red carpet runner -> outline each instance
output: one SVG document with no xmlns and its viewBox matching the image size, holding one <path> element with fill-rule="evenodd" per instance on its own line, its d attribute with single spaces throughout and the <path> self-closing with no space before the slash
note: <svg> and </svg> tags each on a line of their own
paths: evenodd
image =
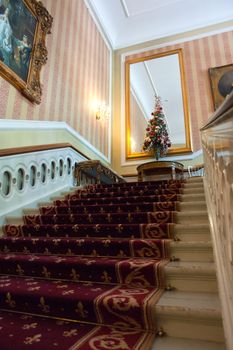
<svg viewBox="0 0 233 350">
<path fill-rule="evenodd" d="M 64 200 L 56 200 L 51 206 L 41 207 L 39 215 L 25 215 L 23 225 L 4 225 L 5 236 L 0 239 L 0 329 L 1 341 L 0 350 L 16 349 L 21 350 L 28 349 L 91 350 L 121 349 L 150 350 L 156 332 L 155 315 L 155 305 L 164 288 L 163 267 L 168 262 L 170 234 L 182 182 L 176 181 L 160 181 L 158 182 L 130 183 L 109 185 L 93 185 L 66 196 Z"/>
</svg>

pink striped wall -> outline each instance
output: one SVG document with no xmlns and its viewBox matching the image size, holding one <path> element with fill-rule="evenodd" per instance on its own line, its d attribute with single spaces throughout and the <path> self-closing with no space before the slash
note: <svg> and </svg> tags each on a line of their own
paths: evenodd
<svg viewBox="0 0 233 350">
<path fill-rule="evenodd" d="M 200 149 L 200 134 L 199 129 L 203 126 L 214 111 L 208 70 L 210 68 L 229 64 L 233 62 L 233 31 L 228 31 L 230 32 L 223 33 L 185 42 L 156 49 L 143 53 L 127 56 L 127 59 L 135 57 L 142 57 L 145 55 L 158 53 L 175 49 L 182 48 L 183 50 L 187 86 L 189 102 L 190 115 L 192 132 L 193 146 L 194 151 Z"/>
<path fill-rule="evenodd" d="M 63 121 L 67 123 L 78 132 L 95 147 L 107 157 L 109 149 L 108 134 L 108 124 L 104 124 L 96 121 L 93 105 L 93 101 L 95 100 L 109 104 L 110 73 L 110 65 L 111 53 L 96 26 L 83 0 L 43 0 L 43 3 L 53 17 L 53 21 L 52 34 L 47 35 L 48 61 L 42 70 L 41 79 L 43 90 L 42 102 L 39 106 L 33 105 L 26 99 L 12 86 L 0 76 L 0 118 L 5 119 L 39 120 L 54 121 Z"/>
</svg>

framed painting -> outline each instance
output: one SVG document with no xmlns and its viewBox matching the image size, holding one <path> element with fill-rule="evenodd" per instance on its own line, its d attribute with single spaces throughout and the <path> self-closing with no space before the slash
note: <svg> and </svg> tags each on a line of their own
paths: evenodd
<svg viewBox="0 0 233 350">
<path fill-rule="evenodd" d="M 233 88 L 233 64 L 228 64 L 230 65 L 226 65 L 213 68 L 209 68 L 209 74 L 212 93 L 213 99 L 214 109 L 216 110 L 224 100 L 226 96 L 230 93 Z"/>
<path fill-rule="evenodd" d="M 47 62 L 47 50 L 45 44 L 46 35 L 50 32 L 53 19 L 40 1 L 34 0 L 0 0 L 0 75 L 12 84 L 25 96 L 32 102 L 39 104 L 41 101 L 42 90 L 40 80 L 40 74 L 42 66 Z"/>
</svg>

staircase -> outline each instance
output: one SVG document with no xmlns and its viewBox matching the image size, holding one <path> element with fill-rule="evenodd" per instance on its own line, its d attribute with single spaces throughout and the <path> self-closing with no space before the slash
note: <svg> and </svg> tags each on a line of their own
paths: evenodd
<svg viewBox="0 0 233 350">
<path fill-rule="evenodd" d="M 194 177 L 187 180 L 183 190 L 180 206 L 181 211 L 177 213 L 176 220 L 176 224 L 173 229 L 174 235 L 174 240 L 171 244 L 171 262 L 165 266 L 166 281 L 167 289 L 155 306 L 156 319 L 161 330 L 161 337 L 157 337 L 154 343 L 153 350 L 223 350 L 225 349 L 221 315 L 221 310 L 218 295 L 215 266 L 213 258 L 213 254 L 203 185 L 203 181 L 201 177 Z"/>
<path fill-rule="evenodd" d="M 188 350 L 225 350 L 220 307 L 218 297 L 216 277 L 206 206 L 202 178 L 195 178 L 188 179 L 183 188 L 179 190 L 181 194 L 180 202 L 176 205 L 176 211 L 172 214 L 173 222 L 169 224 L 170 237 L 174 237 L 170 244 L 170 252 L 171 260 L 165 267 L 165 282 L 166 290 L 154 306 L 154 315 L 158 328 L 158 333 L 151 350 Z M 62 239 L 62 245 L 56 247 L 57 251 L 52 252 L 54 238 L 49 230 L 49 223 L 41 229 L 38 217 L 38 210 L 26 210 L 24 219 L 12 217 L 7 219 L 9 226 L 14 226 L 14 235 L 19 235 L 20 228 L 25 222 L 28 224 L 33 223 L 34 229 L 33 233 L 39 237 L 48 235 L 46 239 L 40 241 L 40 245 L 36 254 L 46 254 L 65 254 L 72 257 L 70 246 L 79 233 L 70 230 L 71 226 L 67 227 L 64 222 L 59 223 L 53 222 L 52 226 L 56 231 L 57 239 Z M 86 225 L 89 230 L 93 229 L 93 233 L 96 237 L 93 242 L 92 233 L 83 231 L 83 237 L 79 237 L 81 242 L 85 240 L 86 248 L 97 262 L 103 263 L 103 259 L 98 257 L 96 245 L 100 244 L 101 226 L 100 220 L 102 213 L 97 214 L 93 213 L 86 214 L 84 210 L 83 217 L 87 220 Z M 119 223 L 119 229 L 115 235 L 111 231 L 111 238 L 118 240 L 117 252 L 126 249 L 124 238 L 119 241 L 118 235 L 124 235 L 125 226 Z M 41 203 L 40 213 L 46 221 L 46 215 L 53 220 L 54 213 L 51 203 Z M 111 224 L 111 219 L 113 215 L 115 220 L 125 219 L 121 213 L 115 213 L 115 208 L 111 201 L 107 202 L 110 228 Z M 1 249 L 4 254 L 14 252 L 14 240 L 8 239 L 6 250 L 2 241 Z M 76 216 L 70 211 L 61 212 L 63 220 L 67 217 L 76 220 Z M 29 244 L 29 240 L 24 236 L 20 250 L 27 254 L 27 249 L 24 245 Z M 132 220 L 144 220 L 141 215 L 138 206 L 136 208 L 139 212 Z M 106 284 L 112 274 L 108 273 L 101 277 Z M 49 278 L 49 272 L 44 268 L 42 276 Z M 77 255 L 87 254 L 77 247 Z M 60 266 L 64 270 L 70 261 L 66 260 L 65 264 Z M 76 263 L 80 266 L 84 263 L 79 259 Z M 80 304 L 79 312 L 83 314 L 84 310 Z M 88 282 L 97 283 L 89 276 Z M 53 198 L 54 202 L 59 203 L 60 198 Z M 134 231 L 129 234 L 134 241 Z M 140 349 L 149 350 L 144 344 Z M 71 227 L 81 226 L 75 222 Z M 56 278 L 60 278 L 59 273 L 54 270 L 53 273 L 58 273 Z M 132 219 L 128 212 L 126 219 Z M 116 250 L 116 241 L 114 247 L 109 247 Z M 165 257 L 167 249 L 164 245 Z M 42 307 L 46 305 L 42 299 Z M 60 233 L 59 225 L 63 226 Z M 95 273 L 98 274 L 97 264 Z M 45 264 L 47 258 L 43 257 Z M 103 212 L 106 212 L 103 204 Z M 112 270 L 115 266 L 113 261 Z M 91 273 L 88 269 L 86 273 Z M 34 249 L 32 245 L 30 249 Z"/>
</svg>

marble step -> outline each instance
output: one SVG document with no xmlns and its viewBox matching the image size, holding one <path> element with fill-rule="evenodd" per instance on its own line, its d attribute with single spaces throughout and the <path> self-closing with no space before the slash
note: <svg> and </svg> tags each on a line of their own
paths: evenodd
<svg viewBox="0 0 233 350">
<path fill-rule="evenodd" d="M 208 219 L 208 215 L 207 210 L 203 210 L 199 211 L 195 210 L 189 210 L 191 211 L 177 212 L 175 214 L 175 218 L 174 216 L 175 223 L 180 224 L 203 224 L 207 224 L 209 223 Z"/>
<path fill-rule="evenodd" d="M 175 240 L 179 240 L 184 242 L 199 241 L 209 241 L 211 240 L 209 223 L 191 223 L 193 224 L 187 223 L 181 224 L 176 224 L 171 227 L 171 230 L 174 236 Z"/>
<path fill-rule="evenodd" d="M 186 189 L 193 188 L 193 189 L 198 188 L 203 188 L 204 191 L 204 186 L 203 182 L 187 182 L 184 184 L 184 188 Z"/>
<path fill-rule="evenodd" d="M 203 183 L 203 176 L 194 176 L 186 179 L 186 183 L 192 183 L 190 182 L 194 183 L 198 183 L 196 182 Z"/>
<path fill-rule="evenodd" d="M 216 293 L 217 291 L 216 268 L 213 262 L 174 261 L 170 261 L 165 267 L 165 272 L 166 286 L 170 288 L 174 288 L 175 290 L 191 292 L 209 292 Z"/>
<path fill-rule="evenodd" d="M 5 223 L 7 224 L 16 225 L 23 225 L 24 223 L 23 216 L 7 216 L 5 219 Z"/>
<path fill-rule="evenodd" d="M 170 243 L 171 255 L 171 259 L 177 259 L 177 257 L 180 261 L 201 262 L 213 262 L 213 252 L 212 243 L 208 241 L 190 241 L 186 242 L 178 241 L 173 241 Z"/>
<path fill-rule="evenodd" d="M 32 208 L 30 209 L 24 209 L 23 211 L 23 215 L 39 215 L 40 213 L 39 208 Z"/>
<path fill-rule="evenodd" d="M 226 347 L 224 343 L 220 342 L 203 341 L 195 339 L 189 339 L 173 337 L 165 336 L 163 337 L 156 337 L 156 338 L 151 350 L 204 350 L 226 350 Z"/>
<path fill-rule="evenodd" d="M 206 202 L 204 199 L 203 201 L 199 201 L 181 202 L 179 203 L 178 208 L 181 211 L 198 211 L 202 210 L 207 211 L 207 207 Z"/>
<path fill-rule="evenodd" d="M 196 187 L 185 187 L 181 189 L 181 194 L 204 194 L 204 187 L 200 185 Z"/>
<path fill-rule="evenodd" d="M 224 336 L 221 317 L 221 309 L 219 299 L 217 293 L 190 292 L 178 291 L 166 291 L 155 306 L 155 315 L 157 322 L 158 328 L 162 328 L 165 333 L 170 337 L 176 337 L 216 342 L 224 343 Z"/>
<path fill-rule="evenodd" d="M 181 202 L 192 202 L 201 201 L 205 201 L 205 195 L 204 193 L 198 194 L 195 193 L 191 194 L 182 194 L 181 197 Z"/>
</svg>

